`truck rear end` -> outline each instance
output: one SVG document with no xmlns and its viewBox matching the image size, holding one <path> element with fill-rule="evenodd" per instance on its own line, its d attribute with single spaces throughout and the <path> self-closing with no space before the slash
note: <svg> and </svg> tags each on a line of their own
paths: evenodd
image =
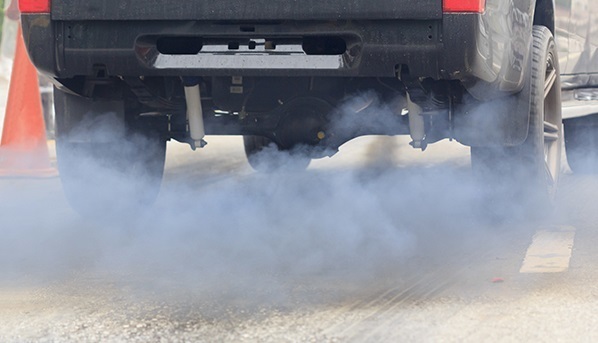
<svg viewBox="0 0 598 343">
<path fill-rule="evenodd" d="M 207 2 L 203 1 L 170 2 L 164 1 L 104 1 L 100 3 L 78 0 L 55 1 L 51 3 L 40 1 L 35 2 L 39 7 L 24 8 L 30 12 L 49 12 L 24 14 L 23 21 L 32 59 L 39 68 L 58 78 L 70 78 L 82 75 L 91 75 L 99 69 L 104 69 L 112 75 L 256 75 L 367 76 L 395 77 L 397 65 L 410 65 L 413 72 L 422 76 L 440 77 L 440 70 L 446 62 L 442 55 L 442 0 L 418 1 L 416 5 L 407 0 L 341 1 L 276 1 L 260 0 L 244 1 L 232 0 Z"/>
<path fill-rule="evenodd" d="M 85 0 L 20 0 L 23 30 L 30 57 L 39 70 L 53 78 L 58 91 L 57 130 L 65 138 L 89 114 L 116 113 L 127 128 L 123 132 L 155 130 L 162 140 L 173 139 L 190 144 L 193 149 L 204 146 L 204 134 L 243 135 L 248 158 L 270 145 L 286 152 L 307 146 L 308 159 L 331 155 L 346 141 L 362 135 L 411 135 L 413 147 L 424 149 L 429 144 L 449 137 L 470 146 L 517 146 L 527 140 L 530 106 L 527 84 L 535 6 L 534 1 L 486 0 L 343 0 L 236 0 L 202 1 L 127 0 L 94 2 Z M 475 111 L 471 108 L 498 99 L 507 101 L 502 110 Z M 142 117 L 144 124 L 134 130 L 128 127 Z"/>
<path fill-rule="evenodd" d="M 201 78 L 208 97 L 215 101 L 207 106 L 230 112 L 272 112 L 277 102 L 315 91 L 303 87 L 305 83 L 318 86 L 327 94 L 315 94 L 334 107 L 349 94 L 373 88 L 403 93 L 407 87 L 413 90 L 411 99 L 426 111 L 434 111 L 437 103 L 448 101 L 445 89 L 452 87 L 459 94 L 466 88 L 476 98 L 498 97 L 521 90 L 523 60 L 508 63 L 496 63 L 507 58 L 510 37 L 491 28 L 503 25 L 495 20 L 501 17 L 501 7 L 488 11 L 484 0 L 426 0 L 415 2 L 408 0 L 296 1 L 240 0 L 171 2 L 134 0 L 93 2 L 82 0 L 21 0 L 24 33 L 31 59 L 38 68 L 55 79 L 59 87 L 86 97 L 101 96 L 101 88 L 112 82 L 132 90 L 142 102 L 158 111 L 177 107 L 182 100 L 182 82 L 178 93 L 165 94 L 165 87 L 181 78 Z M 288 81 L 301 84 L 300 89 L 287 87 L 285 96 L 268 96 L 266 90 L 252 96 L 265 106 L 252 106 L 246 90 L 267 79 L 276 88 Z M 505 140 L 521 140 L 521 131 L 516 133 Z M 472 135 L 463 135 L 464 143 L 473 143 Z M 243 84 L 233 84 L 233 78 L 244 78 Z M 158 97 L 167 101 L 150 101 Z M 242 133 L 240 129 L 228 133 Z M 222 133 L 217 128 L 211 133 Z"/>
</svg>

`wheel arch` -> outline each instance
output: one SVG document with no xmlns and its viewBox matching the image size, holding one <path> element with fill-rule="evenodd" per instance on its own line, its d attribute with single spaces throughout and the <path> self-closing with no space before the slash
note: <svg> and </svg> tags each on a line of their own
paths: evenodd
<svg viewBox="0 0 598 343">
<path fill-rule="evenodd" d="M 533 24 L 536 25 L 541 25 L 547 27 L 552 33 L 554 37 L 555 34 L 555 9 L 554 0 L 536 0 L 534 13 Z"/>
</svg>

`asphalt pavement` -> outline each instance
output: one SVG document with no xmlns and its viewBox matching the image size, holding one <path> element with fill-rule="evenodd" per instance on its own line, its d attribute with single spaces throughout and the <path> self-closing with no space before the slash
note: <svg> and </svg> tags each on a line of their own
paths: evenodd
<svg viewBox="0 0 598 343">
<path fill-rule="evenodd" d="M 512 198 L 513 217 L 496 219 L 479 209 L 480 189 L 472 182 L 467 149 L 454 142 L 443 142 L 422 153 L 409 147 L 405 138 L 362 137 L 347 144 L 336 157 L 315 161 L 306 172 L 255 173 L 247 166 L 239 137 L 209 137 L 207 148 L 194 152 L 179 143 L 169 143 L 165 180 L 156 204 L 140 216 L 89 221 L 72 212 L 62 192 L 59 179 L 0 179 L 0 342 L 364 342 L 394 341 L 435 342 L 592 342 L 598 340 L 596 254 L 598 213 L 594 199 L 598 193 L 598 176 L 564 174 L 555 210 Z"/>
</svg>

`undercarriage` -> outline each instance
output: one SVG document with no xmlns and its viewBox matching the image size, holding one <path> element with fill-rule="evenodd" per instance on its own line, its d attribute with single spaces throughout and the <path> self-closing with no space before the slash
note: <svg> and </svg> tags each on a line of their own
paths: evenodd
<svg viewBox="0 0 598 343">
<path fill-rule="evenodd" d="M 409 77 L 407 71 L 395 78 L 269 77 L 133 77 L 111 78 L 99 71 L 96 78 L 63 80 L 65 85 L 80 89 L 81 95 L 95 99 L 113 100 L 126 99 L 127 115 L 162 117 L 165 124 L 162 133 L 167 138 L 190 144 L 193 149 L 203 146 L 203 135 L 228 135 L 259 136 L 267 138 L 283 150 L 291 150 L 299 146 L 308 147 L 313 158 L 333 155 L 342 144 L 356 137 L 367 135 L 412 135 L 412 147 L 425 149 L 427 145 L 446 138 L 459 140 L 466 144 L 478 142 L 487 144 L 492 136 L 479 127 L 475 136 L 464 129 L 474 118 L 472 108 L 481 104 L 470 97 L 458 81 L 417 80 Z M 494 128 L 497 132 L 510 133 L 514 131 Z M 484 113 L 484 119 L 490 120 L 492 114 Z M 504 145 L 504 136 L 498 144 Z"/>
</svg>

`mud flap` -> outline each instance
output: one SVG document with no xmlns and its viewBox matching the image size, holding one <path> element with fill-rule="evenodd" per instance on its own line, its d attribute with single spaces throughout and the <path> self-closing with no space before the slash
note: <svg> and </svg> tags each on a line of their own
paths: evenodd
<svg viewBox="0 0 598 343">
<path fill-rule="evenodd" d="M 528 136 L 530 121 L 531 99 L 531 78 L 532 60 L 530 56 L 527 60 L 527 70 L 524 76 L 524 84 L 521 91 L 510 95 L 498 96 L 491 100 L 481 101 L 468 94 L 464 98 L 461 104 L 454 109 L 452 126 L 453 138 L 465 145 L 483 147 L 517 146 L 524 143 Z M 501 91 L 488 84 L 482 82 L 475 86 L 480 91 L 491 94 Z"/>
<path fill-rule="evenodd" d="M 457 107 L 453 115 L 453 138 L 465 145 L 470 146 L 490 147 L 495 146 L 516 146 L 522 144 L 527 138 L 529 127 L 530 98 L 531 92 L 529 88 L 525 87 L 520 93 L 485 102 L 475 102 Z"/>
</svg>

